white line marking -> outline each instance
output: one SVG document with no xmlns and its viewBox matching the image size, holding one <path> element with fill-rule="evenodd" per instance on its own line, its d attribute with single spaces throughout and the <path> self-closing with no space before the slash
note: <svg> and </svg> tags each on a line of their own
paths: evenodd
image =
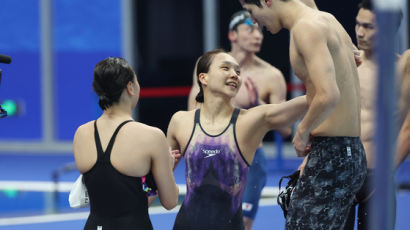
<svg viewBox="0 0 410 230">
<path fill-rule="evenodd" d="M 0 190 L 16 190 L 21 191 L 44 192 L 51 192 L 55 191 L 56 186 L 53 182 L 47 181 L 0 181 Z M 74 182 L 58 182 L 57 185 L 57 192 L 69 192 Z M 262 192 L 262 197 L 268 196 L 272 196 L 276 197 L 278 194 L 278 187 L 265 187 Z M 178 184 L 179 190 L 179 195 L 186 195 L 186 184 Z"/>
<path fill-rule="evenodd" d="M 35 224 L 56 222 L 73 221 L 84 220 L 84 221 L 88 218 L 89 212 L 77 212 L 75 213 L 51 214 L 34 216 L 22 217 L 0 218 L 0 226 L 24 225 L 31 224 Z M 149 215 L 156 215 L 176 213 L 180 210 L 180 205 L 178 205 L 173 209 L 168 211 L 161 206 L 151 207 L 149 209 Z M 277 205 L 276 202 L 276 198 L 262 198 L 259 203 L 260 206 L 273 206 Z"/>
<path fill-rule="evenodd" d="M 20 217 L 0 218 L 0 226 L 19 225 L 45 223 L 67 221 L 84 220 L 88 218 L 89 212 L 76 212 L 74 213 L 54 214 Z M 59 182 L 56 187 L 54 183 L 47 181 L 0 181 L 0 190 L 14 190 L 21 191 L 44 192 L 52 192 L 57 188 L 57 192 L 69 192 L 73 183 L 74 182 Z M 261 206 L 268 206 L 277 205 L 276 200 L 278 193 L 278 187 L 265 187 L 262 192 L 261 198 L 259 204 Z M 176 213 L 179 211 L 180 205 L 177 205 L 173 210 L 167 210 L 161 206 L 154 206 L 149 208 L 150 215 L 154 215 Z M 179 184 L 179 195 L 186 195 L 186 184 Z"/>
</svg>

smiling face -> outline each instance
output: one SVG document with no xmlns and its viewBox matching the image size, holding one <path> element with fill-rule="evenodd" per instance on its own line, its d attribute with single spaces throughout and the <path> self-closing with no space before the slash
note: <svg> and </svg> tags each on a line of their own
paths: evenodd
<svg viewBox="0 0 410 230">
<path fill-rule="evenodd" d="M 210 91 L 210 92 L 230 97 L 231 98 L 235 97 L 241 85 L 240 70 L 239 64 L 237 62 L 232 56 L 226 53 L 217 53 L 214 57 L 209 69 L 209 73 L 201 73 L 199 77 L 202 85 L 205 86 L 203 91 Z"/>
</svg>

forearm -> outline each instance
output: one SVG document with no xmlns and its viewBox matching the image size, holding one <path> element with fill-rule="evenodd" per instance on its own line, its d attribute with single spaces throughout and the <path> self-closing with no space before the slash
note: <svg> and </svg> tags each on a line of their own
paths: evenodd
<svg viewBox="0 0 410 230">
<path fill-rule="evenodd" d="M 306 100 L 306 96 L 301 96 L 288 101 L 275 105 L 279 107 L 272 107 L 267 113 L 265 119 L 270 125 L 270 129 L 275 130 L 283 130 L 287 128 L 303 116 L 306 112 L 308 108 L 307 102 Z"/>
<path fill-rule="evenodd" d="M 301 134 L 309 134 L 316 128 L 325 120 L 326 120 L 336 106 L 339 100 L 339 97 L 328 95 L 316 95 L 312 100 L 309 106 L 309 108 L 305 116 L 298 126 L 298 129 Z"/>
<path fill-rule="evenodd" d="M 286 138 L 290 136 L 292 131 L 292 128 L 290 127 L 286 127 L 284 128 L 283 128 L 276 130 L 282 138 Z"/>
</svg>

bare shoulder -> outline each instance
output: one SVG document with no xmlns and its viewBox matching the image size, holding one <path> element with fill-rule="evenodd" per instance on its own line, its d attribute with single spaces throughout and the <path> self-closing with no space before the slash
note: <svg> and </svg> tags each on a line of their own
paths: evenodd
<svg viewBox="0 0 410 230">
<path fill-rule="evenodd" d="M 407 50 L 403 53 L 399 59 L 399 64 L 404 68 L 410 68 L 410 49 Z"/>
<path fill-rule="evenodd" d="M 302 19 L 297 22 L 294 26 L 291 31 L 291 33 L 295 42 L 297 46 L 306 47 L 310 44 L 314 44 L 318 41 L 323 39 L 328 31 L 329 26 L 328 25 L 321 17 L 323 16 L 321 15 L 314 15 L 316 16 L 312 16 L 311 20 L 306 20 L 311 17 L 305 17 L 307 18 L 304 20 Z"/>
<path fill-rule="evenodd" d="M 185 122 L 189 119 L 192 119 L 192 121 L 195 114 L 196 110 L 191 110 L 189 111 L 179 111 L 173 114 L 172 119 L 171 117 L 171 122 L 176 123 Z"/>
<path fill-rule="evenodd" d="M 82 137 L 88 136 L 94 132 L 94 122 L 96 121 L 90 121 L 84 124 L 79 126 L 76 131 L 75 133 L 75 137 L 74 138 L 78 140 L 79 138 L 79 140 L 83 139 Z"/>
<path fill-rule="evenodd" d="M 160 138 L 165 138 L 165 136 L 164 132 L 160 129 L 156 127 L 147 125 L 143 123 L 137 122 L 132 122 L 122 128 L 124 129 L 124 133 L 132 137 L 138 137 L 140 141 L 141 140 L 149 141 L 152 140 L 154 141 L 159 139 Z"/>
<path fill-rule="evenodd" d="M 407 60 L 410 58 L 410 49 L 407 50 L 403 53 L 401 57 Z"/>
<path fill-rule="evenodd" d="M 265 80 L 276 80 L 283 79 L 283 75 L 281 71 L 269 63 L 258 57 L 257 56 L 257 61 L 259 69 L 263 74 L 264 78 L 268 78 Z"/>
<path fill-rule="evenodd" d="M 410 76 L 410 49 L 408 49 L 399 57 L 398 66 L 399 78 L 403 81 L 409 81 Z"/>
</svg>

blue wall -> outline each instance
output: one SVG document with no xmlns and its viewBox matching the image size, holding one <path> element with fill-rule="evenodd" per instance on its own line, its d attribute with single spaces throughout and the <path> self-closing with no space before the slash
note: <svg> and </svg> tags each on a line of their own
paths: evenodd
<svg viewBox="0 0 410 230">
<path fill-rule="evenodd" d="M 121 56 L 121 1 L 115 0 L 54 0 L 53 28 L 54 36 L 55 87 L 54 98 L 55 102 L 56 136 L 57 140 L 71 140 L 77 127 L 81 124 L 96 118 L 100 112 L 92 87 L 92 75 L 95 64 L 100 60 L 109 56 Z M 0 7 L 0 47 L 0 54 L 10 55 L 13 59 L 12 64 L 8 65 L 1 64 L 0 67 L 3 71 L 3 79 L 0 88 L 0 100 L 7 99 L 13 99 L 21 102 L 24 106 L 24 113 L 20 116 L 7 118 L 0 120 L 0 139 L 5 140 L 9 139 L 40 140 L 42 136 L 41 123 L 41 72 L 40 21 L 40 0 L 26 0 L 22 1 L 8 0 L 0 0 Z"/>
</svg>

